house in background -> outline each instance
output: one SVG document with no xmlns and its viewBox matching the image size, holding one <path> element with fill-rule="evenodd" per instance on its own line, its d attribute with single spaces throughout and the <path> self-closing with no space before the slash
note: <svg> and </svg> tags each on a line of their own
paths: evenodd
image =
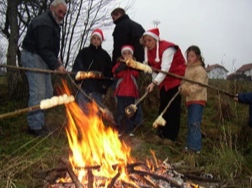
<svg viewBox="0 0 252 188">
<path fill-rule="evenodd" d="M 252 63 L 248 63 L 250 64 L 246 64 L 242 65 L 238 70 L 237 68 L 237 71 L 229 75 L 228 78 L 230 80 L 246 80 L 251 81 L 252 79 Z"/>
<path fill-rule="evenodd" d="M 208 76 L 209 79 L 227 79 L 227 75 L 228 71 L 226 68 L 221 65 L 217 64 L 212 64 L 214 65 L 207 65 L 206 69 Z"/>
</svg>

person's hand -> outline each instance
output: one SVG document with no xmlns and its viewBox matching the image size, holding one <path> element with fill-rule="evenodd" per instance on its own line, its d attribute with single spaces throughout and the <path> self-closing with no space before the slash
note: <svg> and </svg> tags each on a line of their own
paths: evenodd
<svg viewBox="0 0 252 188">
<path fill-rule="evenodd" d="M 153 82 L 152 82 L 147 86 L 146 90 L 150 92 L 152 92 L 157 84 Z"/>
<path fill-rule="evenodd" d="M 234 98 L 235 102 L 238 102 L 238 94 L 236 94 Z"/>
<path fill-rule="evenodd" d="M 189 89 L 186 85 L 182 84 L 184 85 L 179 86 L 179 90 L 181 95 L 188 96 L 189 96 L 190 92 L 189 93 Z"/>
<path fill-rule="evenodd" d="M 55 70 L 63 73 L 66 73 L 66 70 L 62 64 L 61 66 L 60 66 Z"/>
</svg>

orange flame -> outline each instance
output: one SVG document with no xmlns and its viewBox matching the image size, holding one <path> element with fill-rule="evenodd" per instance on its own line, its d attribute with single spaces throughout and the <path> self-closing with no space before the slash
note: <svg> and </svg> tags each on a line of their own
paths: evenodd
<svg viewBox="0 0 252 188">
<path fill-rule="evenodd" d="M 87 170 L 83 167 L 89 167 L 100 166 L 99 170 L 93 170 L 92 172 L 94 176 L 101 177 L 106 177 L 106 181 L 105 184 L 108 185 L 112 178 L 116 176 L 119 172 L 120 174 L 118 180 L 122 180 L 138 187 L 135 183 L 130 180 L 128 175 L 126 165 L 134 162 L 133 158 L 130 157 L 131 148 L 126 145 L 125 143 L 120 141 L 118 137 L 118 132 L 114 130 L 110 127 L 105 127 L 102 120 L 99 109 L 95 102 L 88 104 L 89 114 L 87 115 L 81 110 L 75 102 L 66 105 L 66 110 L 68 118 L 68 123 L 66 127 L 66 131 L 70 148 L 72 152 L 69 157 L 69 160 L 77 176 L 81 183 L 87 183 Z M 65 92 L 70 95 L 70 92 L 65 83 L 64 85 Z"/>
</svg>

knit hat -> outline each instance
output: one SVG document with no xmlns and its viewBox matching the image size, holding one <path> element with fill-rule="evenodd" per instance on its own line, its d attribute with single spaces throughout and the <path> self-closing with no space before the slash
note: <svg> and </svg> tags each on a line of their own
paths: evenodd
<svg viewBox="0 0 252 188">
<path fill-rule="evenodd" d="M 159 34 L 159 30 L 158 28 L 155 28 L 151 29 L 147 31 L 143 34 L 143 36 L 148 35 L 155 39 L 156 41 L 156 55 L 155 62 L 159 62 L 160 61 L 159 54 L 159 41 L 160 39 Z M 145 62 L 148 62 L 147 49 L 147 47 L 145 47 L 145 53 L 144 51 L 145 57 Z"/>
<path fill-rule="evenodd" d="M 121 55 L 123 55 L 123 52 L 127 50 L 129 50 L 133 56 L 134 52 L 134 47 L 130 45 L 123 45 L 121 49 Z"/>
<path fill-rule="evenodd" d="M 91 39 L 94 35 L 96 35 L 101 39 L 99 40 L 104 41 L 104 37 L 103 33 L 101 29 L 97 29 L 93 30 L 93 31 L 91 35 Z"/>
</svg>

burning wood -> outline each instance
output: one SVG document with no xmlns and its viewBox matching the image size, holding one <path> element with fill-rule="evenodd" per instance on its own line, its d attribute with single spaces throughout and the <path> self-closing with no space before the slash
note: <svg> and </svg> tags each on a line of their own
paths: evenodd
<svg viewBox="0 0 252 188">
<path fill-rule="evenodd" d="M 165 161 L 156 169 L 154 171 L 147 165 L 143 163 L 135 163 L 127 165 L 127 169 L 130 179 L 136 183 L 132 184 L 121 180 L 119 180 L 121 173 L 120 169 L 114 177 L 110 179 L 110 183 L 106 186 L 105 182 L 109 179 L 105 177 L 95 177 L 92 172 L 91 167 L 87 167 L 84 169 L 88 169 L 89 173 L 88 176 L 88 180 L 85 184 L 81 184 L 74 172 L 69 162 L 65 159 L 60 160 L 67 166 L 60 170 L 65 169 L 68 173 L 71 178 L 72 182 L 60 182 L 51 184 L 47 184 L 46 188 L 94 188 L 92 187 L 99 188 L 104 188 L 102 187 L 110 188 L 117 188 L 132 187 L 137 188 L 141 187 L 150 188 L 154 187 L 155 188 L 160 188 L 164 187 L 167 188 L 172 187 L 191 188 L 198 187 L 198 185 L 191 183 L 186 182 L 182 179 L 184 175 L 179 173 L 172 168 L 167 162 L 167 160 Z M 96 165 L 92 170 L 99 170 Z M 75 169 L 80 169 L 84 167 L 78 167 Z M 65 178 L 64 176 L 59 179 Z M 57 171 L 59 169 L 53 169 Z M 94 182 L 100 182 L 95 184 Z M 51 179 L 47 177 L 46 179 Z"/>
<path fill-rule="evenodd" d="M 70 103 L 66 108 L 68 119 L 68 125 L 65 127 L 71 152 L 69 155 L 68 159 L 61 159 L 61 163 L 63 164 L 63 171 L 65 175 L 57 179 L 54 183 L 46 184 L 45 188 L 141 188 L 149 188 L 153 187 L 158 188 L 181 187 L 185 187 L 190 184 L 186 182 L 182 179 L 183 175 L 177 172 L 168 164 L 166 159 L 164 162 L 158 162 L 153 151 L 154 162 L 148 161 L 145 163 L 136 162 L 130 155 L 131 148 L 118 138 L 118 133 L 110 127 L 105 127 L 100 116 L 98 115 L 99 109 L 94 103 L 90 104 L 89 108 L 90 113 L 87 115 L 83 113 L 76 103 Z M 55 175 L 51 169 L 50 174 L 54 178 L 44 178 L 50 181 L 59 175 L 57 167 Z"/>
</svg>

